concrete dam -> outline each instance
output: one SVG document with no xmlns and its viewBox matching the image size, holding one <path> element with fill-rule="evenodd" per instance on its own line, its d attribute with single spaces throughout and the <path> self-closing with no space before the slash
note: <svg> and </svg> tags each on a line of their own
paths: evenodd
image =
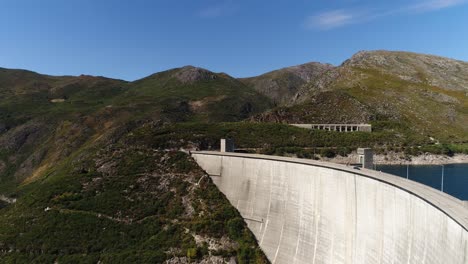
<svg viewBox="0 0 468 264">
<path fill-rule="evenodd" d="M 322 263 L 436 263 L 445 264 L 468 263 L 468 210 L 460 200 L 426 186 L 402 178 L 379 172 L 365 169 L 357 169 L 348 166 L 300 159 L 250 154 L 211 152 L 193 152 L 192 155 L 199 165 L 210 175 L 214 182 L 241 214 L 256 237 L 260 246 L 272 263 L 305 263 L 309 264 Z"/>
</svg>

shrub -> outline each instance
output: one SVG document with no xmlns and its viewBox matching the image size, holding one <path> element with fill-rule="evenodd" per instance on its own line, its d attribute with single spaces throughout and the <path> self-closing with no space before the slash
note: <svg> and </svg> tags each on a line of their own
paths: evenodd
<svg viewBox="0 0 468 264">
<path fill-rule="evenodd" d="M 190 260 L 197 259 L 199 256 L 197 248 L 189 248 L 187 251 L 187 256 Z"/>
<path fill-rule="evenodd" d="M 321 156 L 323 157 L 330 158 L 334 158 L 336 156 L 336 152 L 332 149 L 330 149 L 326 148 L 328 149 L 323 149 L 321 152 Z"/>
<path fill-rule="evenodd" d="M 237 217 L 233 219 L 232 219 L 227 222 L 227 226 L 228 232 L 231 238 L 237 239 L 241 237 L 242 237 L 243 232 L 244 228 L 244 222 L 242 218 Z"/>
</svg>

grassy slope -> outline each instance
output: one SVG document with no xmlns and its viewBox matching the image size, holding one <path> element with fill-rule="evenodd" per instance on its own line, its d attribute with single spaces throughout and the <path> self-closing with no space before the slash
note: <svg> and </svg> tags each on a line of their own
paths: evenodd
<svg viewBox="0 0 468 264">
<path fill-rule="evenodd" d="M 80 77 L 54 77 L 21 70 L 0 70 L 0 95 L 2 99 L 0 101 L 0 123 L 9 128 L 38 117 L 47 118 L 49 122 L 61 118 L 65 115 L 72 113 L 90 113 L 106 105 L 112 97 L 120 93 L 126 89 L 126 82 L 99 77 L 82 76 Z M 62 103 L 54 103 L 50 101 L 53 99 L 67 99 Z"/>
<path fill-rule="evenodd" d="M 4 193 L 15 188 L 19 184 L 28 177 L 40 172 L 71 153 L 91 136 L 106 128 L 106 124 L 98 122 L 106 121 L 106 107 L 112 98 L 126 89 L 127 82 L 99 77 L 82 76 L 78 77 L 54 77 L 21 70 L 11 70 L 1 69 L 0 77 L 0 161 L 3 165 L 0 169 L 0 193 Z M 64 99 L 65 101 L 53 104 L 52 99 Z"/>
<path fill-rule="evenodd" d="M 341 89 L 355 98 L 369 106 L 374 111 L 376 118 L 384 121 L 390 120 L 402 123 L 410 127 L 412 132 L 429 137 L 433 137 L 443 142 L 461 142 L 468 141 L 468 98 L 463 91 L 452 91 L 433 86 L 426 83 L 415 83 L 402 80 L 394 76 L 382 73 L 374 70 L 362 69 L 354 69 L 353 74 L 361 76 L 358 85 L 349 86 L 344 81 L 337 84 L 337 89 Z"/>
</svg>

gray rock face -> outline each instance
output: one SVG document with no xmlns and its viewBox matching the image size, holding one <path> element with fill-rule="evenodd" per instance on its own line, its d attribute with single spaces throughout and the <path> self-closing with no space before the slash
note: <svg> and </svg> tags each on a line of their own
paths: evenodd
<svg viewBox="0 0 468 264">
<path fill-rule="evenodd" d="M 37 123 L 31 122 L 14 128 L 8 131 L 5 135 L 0 138 L 0 146 L 6 149 L 15 151 L 22 147 L 22 146 L 26 144 L 30 144 L 35 142 L 45 133 L 46 127 L 44 124 Z"/>
<path fill-rule="evenodd" d="M 309 63 L 291 67 L 283 69 L 283 70 L 301 78 L 302 79 L 308 82 L 316 79 L 320 77 L 326 72 L 335 68 L 333 65 L 329 64 L 325 64 L 314 62 L 310 63 Z"/>
<path fill-rule="evenodd" d="M 304 91 L 310 89 L 306 84 L 313 83 L 323 84 L 322 77 L 333 70 L 335 67 L 329 64 L 324 64 L 314 62 L 310 63 L 304 64 L 274 71 L 255 77 L 243 79 L 243 81 L 254 88 L 254 89 L 270 98 L 276 103 L 281 105 L 286 104 L 286 105 L 297 100 Z"/>
</svg>

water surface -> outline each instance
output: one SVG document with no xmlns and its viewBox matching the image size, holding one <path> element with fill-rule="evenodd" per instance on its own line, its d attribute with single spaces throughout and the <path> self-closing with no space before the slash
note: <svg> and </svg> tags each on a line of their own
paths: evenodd
<svg viewBox="0 0 468 264">
<path fill-rule="evenodd" d="M 451 164 L 447 165 L 392 165 L 376 165 L 376 169 L 380 171 L 392 174 L 412 180 L 421 183 L 439 190 L 442 188 L 442 171 L 444 175 L 443 191 L 461 200 L 468 200 L 468 164 Z"/>
</svg>

